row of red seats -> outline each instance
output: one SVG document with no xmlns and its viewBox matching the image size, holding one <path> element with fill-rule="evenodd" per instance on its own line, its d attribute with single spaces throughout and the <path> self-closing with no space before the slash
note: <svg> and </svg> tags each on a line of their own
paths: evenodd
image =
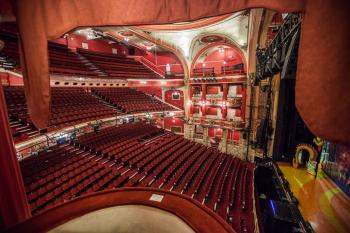
<svg viewBox="0 0 350 233">
<path fill-rule="evenodd" d="M 147 67 L 141 63 L 133 59 L 122 56 L 102 53 L 94 52 L 83 49 L 78 49 L 78 52 L 81 54 L 97 67 L 107 73 L 109 77 L 124 78 L 144 78 L 148 79 L 161 78 L 160 76 Z"/>
<path fill-rule="evenodd" d="M 253 233 L 254 224 L 252 196 L 253 184 L 252 172 L 253 166 L 249 163 L 222 153 L 216 150 L 187 140 L 180 136 L 169 133 L 163 131 L 146 123 L 138 122 L 104 129 L 81 136 L 69 145 L 58 148 L 50 152 L 41 153 L 37 156 L 23 161 L 22 169 L 27 170 L 35 166 L 39 168 L 33 172 L 23 172 L 32 178 L 25 181 L 32 209 L 35 213 L 67 200 L 83 194 L 110 188 L 134 186 L 144 186 L 165 189 L 181 193 L 197 200 L 210 208 L 229 222 L 236 231 L 243 229 Z M 88 151 L 83 153 L 82 149 Z"/>
<path fill-rule="evenodd" d="M 49 42 L 48 46 L 49 62 L 49 69 L 50 73 L 55 74 L 74 76 L 81 76 L 98 77 L 99 74 L 92 69 L 87 62 L 81 59 L 77 54 L 73 52 L 64 45 L 56 44 L 58 43 Z M 21 70 L 20 64 L 18 37 L 17 35 L 2 31 L 0 31 L 0 39 L 4 41 L 5 45 L 3 50 L 0 55 L 0 65 L 6 69 L 15 70 L 13 69 Z"/>
<path fill-rule="evenodd" d="M 113 107 L 102 103 L 99 99 L 87 92 L 82 88 L 51 88 L 51 95 L 52 97 L 51 102 L 50 127 L 61 126 L 65 124 L 72 124 L 103 118 L 116 116 L 118 113 Z M 4 91 L 13 138 L 17 141 L 26 139 L 30 137 L 39 135 L 39 132 L 32 123 L 28 113 L 23 86 L 10 86 L 4 87 Z"/>
<path fill-rule="evenodd" d="M 98 89 L 93 89 L 92 92 L 104 99 L 126 113 L 138 113 L 148 111 L 146 112 L 157 111 L 171 111 L 175 109 L 168 105 L 146 94 L 131 88 L 102 88 Z"/>
</svg>

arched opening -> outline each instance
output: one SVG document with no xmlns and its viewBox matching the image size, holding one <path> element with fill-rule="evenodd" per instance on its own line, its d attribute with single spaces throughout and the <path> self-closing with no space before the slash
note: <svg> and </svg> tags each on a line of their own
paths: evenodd
<svg viewBox="0 0 350 233">
<path fill-rule="evenodd" d="M 194 58 L 191 65 L 191 77 L 212 76 L 221 76 L 239 74 L 245 74 L 247 66 L 245 57 L 242 51 L 236 46 L 230 43 L 220 41 L 212 43 L 205 47 L 200 50 Z"/>
</svg>

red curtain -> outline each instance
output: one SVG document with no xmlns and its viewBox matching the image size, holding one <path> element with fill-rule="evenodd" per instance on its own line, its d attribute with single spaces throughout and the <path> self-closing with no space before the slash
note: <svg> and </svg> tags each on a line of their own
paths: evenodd
<svg viewBox="0 0 350 233">
<path fill-rule="evenodd" d="M 31 216 L 25 193 L 22 176 L 17 159 L 15 150 L 9 125 L 6 105 L 1 83 L 0 84 L 0 130 L 1 134 L 0 139 L 0 202 L 0 209 L 1 219 L 5 227 L 9 227 Z"/>
<path fill-rule="evenodd" d="M 35 125 L 40 128 L 46 127 L 48 123 L 50 100 L 48 69 L 47 40 L 56 38 L 78 26 L 127 25 L 154 24 L 169 23 L 194 20 L 206 17 L 221 15 L 255 7 L 262 7 L 284 12 L 294 12 L 301 11 L 305 13 L 305 18 L 302 29 L 298 69 L 296 102 L 299 112 L 313 133 L 326 139 L 339 142 L 350 142 L 350 126 L 349 122 L 350 110 L 350 98 L 341 95 L 350 95 L 348 91 L 350 83 L 347 74 L 348 70 L 345 64 L 349 64 L 350 59 L 346 52 L 350 33 L 348 15 L 350 7 L 347 0 L 334 1 L 330 0 L 188 0 L 148 0 L 146 5 L 143 0 L 102 0 L 98 1 L 90 0 L 81 1 L 77 0 L 33 0 L 31 1 L 17 1 L 16 10 L 19 29 L 22 41 L 25 87 L 26 94 L 31 117 Z"/>
</svg>

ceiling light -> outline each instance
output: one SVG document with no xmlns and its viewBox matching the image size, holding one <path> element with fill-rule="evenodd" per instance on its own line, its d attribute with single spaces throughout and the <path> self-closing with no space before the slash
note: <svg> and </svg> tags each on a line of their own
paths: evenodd
<svg viewBox="0 0 350 233">
<path fill-rule="evenodd" d="M 167 83 L 165 81 L 161 81 L 162 86 L 163 85 Z"/>
</svg>

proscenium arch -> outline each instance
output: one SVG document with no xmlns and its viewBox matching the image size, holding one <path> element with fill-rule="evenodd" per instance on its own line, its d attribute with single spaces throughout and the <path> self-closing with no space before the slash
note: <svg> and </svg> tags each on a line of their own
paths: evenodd
<svg viewBox="0 0 350 233">
<path fill-rule="evenodd" d="M 193 70 L 196 64 L 199 57 L 203 54 L 210 49 L 214 47 L 222 46 L 226 46 L 232 48 L 240 57 L 244 65 L 244 69 L 246 72 L 247 68 L 247 61 L 245 56 L 241 49 L 237 47 L 238 46 L 234 44 L 226 41 L 227 42 L 223 41 L 219 42 L 216 42 L 209 44 L 208 45 L 204 47 L 198 52 L 197 53 L 192 61 L 190 68 L 190 77 L 193 77 Z"/>
</svg>

